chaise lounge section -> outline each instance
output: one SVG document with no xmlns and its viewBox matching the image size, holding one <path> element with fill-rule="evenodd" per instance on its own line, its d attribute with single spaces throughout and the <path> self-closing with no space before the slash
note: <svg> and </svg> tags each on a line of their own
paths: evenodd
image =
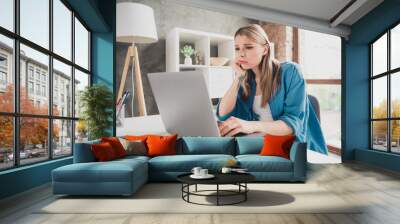
<svg viewBox="0 0 400 224">
<path fill-rule="evenodd" d="M 128 156 L 124 158 L 116 160 L 104 162 L 97 162 L 90 148 L 91 144 L 96 144 L 101 142 L 99 141 L 90 141 L 92 142 L 80 143 L 75 144 L 74 159 L 74 163 L 53 170 L 52 177 L 53 193 L 56 194 L 81 195 L 131 195 L 135 192 L 148 181 L 148 163 L 149 157 L 143 156 Z"/>
</svg>

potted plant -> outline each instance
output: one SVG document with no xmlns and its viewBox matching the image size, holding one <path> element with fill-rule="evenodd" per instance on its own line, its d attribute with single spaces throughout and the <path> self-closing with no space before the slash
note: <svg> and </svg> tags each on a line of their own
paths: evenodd
<svg viewBox="0 0 400 224">
<path fill-rule="evenodd" d="M 113 103 L 113 95 L 109 88 L 104 85 L 100 84 L 95 84 L 87 87 L 79 93 L 79 105 L 82 109 L 81 119 L 85 122 L 83 122 L 87 127 L 89 141 L 90 140 L 96 139 L 107 136 L 111 136 L 107 130 L 112 126 L 112 117 L 113 113 L 112 109 L 114 104 Z"/>
<path fill-rule="evenodd" d="M 187 65 L 192 65 L 192 61 L 191 57 L 194 53 L 194 49 L 189 45 L 185 45 L 181 50 L 180 52 L 184 55 L 185 59 L 184 60 L 184 64 Z"/>
</svg>

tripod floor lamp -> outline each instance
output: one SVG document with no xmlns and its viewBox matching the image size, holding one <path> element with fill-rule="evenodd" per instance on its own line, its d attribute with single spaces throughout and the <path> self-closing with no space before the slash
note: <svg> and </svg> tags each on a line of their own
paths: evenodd
<svg viewBox="0 0 400 224">
<path fill-rule="evenodd" d="M 136 106 L 140 116 L 145 116 L 147 115 L 144 97 L 143 87 L 139 59 L 138 51 L 135 45 L 137 43 L 152 43 L 158 41 L 153 9 L 150 7 L 142 4 L 130 2 L 117 3 L 117 42 L 130 43 L 131 45 L 128 49 L 126 55 L 123 69 L 121 77 L 121 80 L 117 95 L 117 103 L 121 100 L 124 90 L 128 72 L 131 62 L 134 69 L 134 80 L 131 87 L 135 89 L 133 95 L 137 97 Z M 134 98 L 132 95 L 132 105 Z"/>
</svg>

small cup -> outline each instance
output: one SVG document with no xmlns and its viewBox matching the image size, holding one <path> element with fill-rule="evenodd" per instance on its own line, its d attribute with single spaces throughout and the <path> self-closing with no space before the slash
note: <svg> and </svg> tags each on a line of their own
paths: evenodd
<svg viewBox="0 0 400 224">
<path fill-rule="evenodd" d="M 201 175 L 200 171 L 202 170 L 202 167 L 196 167 L 192 168 L 191 172 L 195 175 L 199 176 L 200 175 Z"/>
<path fill-rule="evenodd" d="M 207 176 L 208 174 L 208 169 L 201 169 L 200 172 L 200 176 Z"/>
<path fill-rule="evenodd" d="M 221 172 L 224 173 L 229 173 L 233 170 L 231 168 L 227 167 L 222 167 L 222 168 Z"/>
</svg>

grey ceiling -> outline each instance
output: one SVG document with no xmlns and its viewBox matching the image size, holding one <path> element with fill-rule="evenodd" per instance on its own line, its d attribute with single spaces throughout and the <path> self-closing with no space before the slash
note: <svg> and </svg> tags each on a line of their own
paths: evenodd
<svg viewBox="0 0 400 224">
<path fill-rule="evenodd" d="M 346 37 L 351 33 L 351 25 L 357 21 L 363 16 L 384 1 L 382 0 L 294 0 L 174 0 L 176 3 L 217 11 L 224 13 L 239 15 L 250 18 L 288 25 L 320 32 Z M 349 3 L 353 3 L 352 4 L 336 23 L 332 23 L 332 19 Z"/>
</svg>

